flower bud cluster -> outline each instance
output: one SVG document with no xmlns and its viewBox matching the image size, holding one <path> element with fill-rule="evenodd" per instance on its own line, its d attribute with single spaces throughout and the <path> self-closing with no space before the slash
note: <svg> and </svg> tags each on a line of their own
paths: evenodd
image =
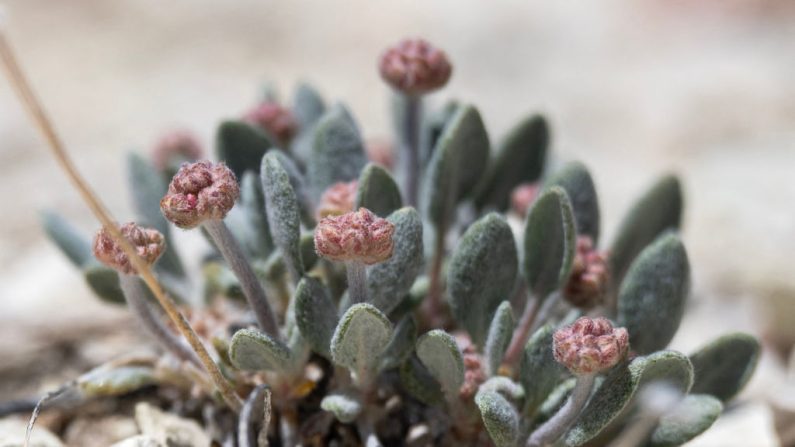
<svg viewBox="0 0 795 447">
<path fill-rule="evenodd" d="M 125 239 L 132 245 L 136 252 L 147 264 L 152 265 L 161 256 L 165 249 L 165 241 L 163 236 L 158 230 L 142 227 L 132 222 L 122 225 L 119 229 Z M 97 231 L 93 241 L 93 255 L 104 264 L 124 274 L 133 275 L 137 273 L 128 256 L 105 227 Z"/>
<path fill-rule="evenodd" d="M 557 361 L 565 366 L 575 375 L 593 374 L 605 371 L 613 367 L 625 357 L 629 344 L 628 331 L 624 328 L 614 328 L 610 321 L 603 317 L 595 318 L 581 317 L 571 325 L 558 330 L 553 335 L 553 342 L 554 356 Z"/>
<path fill-rule="evenodd" d="M 329 216 L 322 219 L 316 227 L 314 237 L 315 247 L 319 255 L 328 259 L 339 261 L 354 261 L 370 265 L 384 261 L 392 256 L 394 225 L 385 219 L 378 217 L 366 208 L 361 208 L 357 211 L 337 216 Z"/>
<path fill-rule="evenodd" d="M 215 163 L 206 160 L 198 162 L 183 164 L 170 183 L 166 194 L 160 202 L 161 210 L 167 219 L 182 228 L 187 229 L 195 227 L 209 219 L 223 219 L 234 205 L 240 194 L 239 186 L 233 172 L 222 163 Z"/>
</svg>

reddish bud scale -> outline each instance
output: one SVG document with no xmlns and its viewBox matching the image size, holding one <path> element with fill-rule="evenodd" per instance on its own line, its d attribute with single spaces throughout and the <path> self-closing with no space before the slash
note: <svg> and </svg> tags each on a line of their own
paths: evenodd
<svg viewBox="0 0 795 447">
<path fill-rule="evenodd" d="M 358 182 L 356 180 L 349 182 L 340 182 L 336 183 L 327 189 L 321 196 L 316 212 L 318 220 L 328 216 L 333 216 L 345 214 L 353 211 L 354 209 L 358 186 Z"/>
<path fill-rule="evenodd" d="M 462 354 L 464 365 L 464 381 L 459 390 L 459 397 L 463 400 L 468 400 L 472 399 L 481 384 L 483 384 L 488 378 L 484 368 L 482 357 L 478 352 L 477 348 L 471 341 L 468 335 L 464 334 L 456 334 L 456 340 Z"/>
<path fill-rule="evenodd" d="M 152 155 L 153 163 L 158 170 L 164 170 L 177 161 L 181 162 L 186 160 L 191 161 L 195 161 L 202 157 L 203 151 L 199 142 L 191 132 L 184 130 L 177 130 L 162 136 L 155 146 Z"/>
<path fill-rule="evenodd" d="M 270 135 L 277 139 L 279 143 L 286 143 L 290 141 L 295 134 L 297 129 L 297 124 L 290 110 L 275 102 L 270 101 L 266 101 L 250 109 L 244 116 L 244 120 L 262 128 Z"/>
<path fill-rule="evenodd" d="M 315 230 L 314 238 L 316 250 L 319 255 L 328 259 L 339 261 L 355 261 L 370 265 L 384 261 L 392 256 L 394 225 L 386 220 L 377 216 L 365 208 L 361 208 L 357 211 L 337 216 L 325 217 L 319 222 Z"/>
<path fill-rule="evenodd" d="M 452 67 L 445 53 L 430 45 L 427 41 L 420 39 L 406 39 L 395 46 L 387 49 L 380 59 L 379 68 L 381 77 L 395 89 L 409 95 L 421 95 L 443 87 L 448 81 L 452 72 Z"/>
<path fill-rule="evenodd" d="M 609 320 L 600 317 L 592 319 L 587 317 L 581 317 L 571 325 L 558 330 L 553 334 L 553 342 L 554 356 L 557 361 L 565 366 L 575 375 L 593 374 L 605 371 L 613 367 L 625 357 L 629 346 L 628 333 L 625 328 L 614 328 Z"/>
<path fill-rule="evenodd" d="M 563 296 L 568 302 L 577 307 L 588 309 L 600 304 L 606 294 L 609 280 L 609 271 L 606 256 L 595 249 L 591 238 L 587 236 L 578 236 L 576 254 L 573 262 L 571 274 L 567 283 L 563 289 Z"/>
<path fill-rule="evenodd" d="M 145 228 L 132 223 L 126 223 L 119 228 L 124 238 L 135 248 L 136 252 L 147 264 L 152 265 L 162 254 L 165 249 L 165 241 L 163 235 L 155 229 Z M 93 252 L 95 257 L 104 264 L 124 274 L 133 275 L 138 273 L 126 254 L 107 229 L 103 228 L 97 231 L 93 241 Z"/>
<path fill-rule="evenodd" d="M 210 219 L 222 220 L 234 205 L 240 193 L 238 184 L 233 172 L 222 163 L 214 163 L 205 160 L 199 162 L 183 164 L 173 178 L 169 186 L 167 193 L 160 202 L 161 210 L 166 218 L 178 226 L 185 229 L 196 227 L 204 221 Z"/>
</svg>

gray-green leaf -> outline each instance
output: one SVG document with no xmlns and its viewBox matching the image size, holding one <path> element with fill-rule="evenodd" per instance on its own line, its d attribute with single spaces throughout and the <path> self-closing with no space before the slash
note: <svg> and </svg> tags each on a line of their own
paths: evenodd
<svg viewBox="0 0 795 447">
<path fill-rule="evenodd" d="M 332 300 L 329 291 L 320 281 L 314 278 L 303 277 L 297 286 L 294 299 L 295 305 L 295 315 L 297 326 L 313 350 L 327 358 L 331 358 L 330 345 L 338 320 L 336 306 Z"/>
<path fill-rule="evenodd" d="M 517 251 L 512 231 L 504 218 L 495 213 L 490 213 L 471 225 L 460 240 L 450 262 L 447 277 L 447 296 L 457 322 L 469 332 L 474 343 L 482 346 L 495 310 L 503 300 L 508 299 L 513 288 L 517 270 Z"/>
<path fill-rule="evenodd" d="M 529 417 L 533 417 L 548 396 L 553 391 L 563 375 L 565 370 L 554 358 L 552 345 L 553 341 L 552 337 L 555 329 L 550 323 L 536 331 L 526 343 L 520 365 L 519 380 L 525 391 L 525 400 L 523 413 Z"/>
<path fill-rule="evenodd" d="M 89 263 L 84 266 L 83 271 L 84 277 L 90 287 L 99 298 L 106 302 L 114 304 L 126 304 L 126 300 L 119 283 L 118 273 L 113 269 L 95 261 Z"/>
<path fill-rule="evenodd" d="M 660 351 L 644 357 L 638 357 L 615 367 L 607 376 L 602 384 L 593 395 L 573 426 L 564 437 L 566 445 L 573 446 L 581 445 L 598 434 L 624 410 L 642 385 L 662 380 L 683 393 L 687 393 L 693 382 L 693 368 L 687 357 L 675 351 Z"/>
<path fill-rule="evenodd" d="M 216 150 L 219 160 L 223 161 L 234 172 L 238 179 L 242 178 L 243 173 L 248 170 L 259 172 L 262 158 L 268 150 L 274 145 L 264 132 L 249 124 L 241 121 L 225 121 L 219 127 L 216 138 Z"/>
<path fill-rule="evenodd" d="M 417 327 L 416 323 L 411 315 L 406 315 L 397 325 L 389 344 L 384 351 L 379 369 L 384 370 L 395 367 L 406 361 L 412 353 L 417 339 Z"/>
<path fill-rule="evenodd" d="M 423 232 L 423 226 L 421 218 L 415 209 L 407 207 L 394 212 L 386 219 L 395 226 L 393 238 L 393 253 L 391 258 L 368 269 L 367 281 L 369 302 L 386 314 L 390 314 L 407 294 L 424 265 Z"/>
<path fill-rule="evenodd" d="M 289 181 L 289 176 L 274 153 L 269 153 L 262 158 L 261 178 L 266 204 L 267 215 L 274 243 L 279 247 L 293 278 L 296 283 L 303 273 L 303 266 L 300 247 L 300 213 L 296 195 Z"/>
<path fill-rule="evenodd" d="M 507 209 L 510 203 L 510 196 L 514 188 L 520 184 L 538 181 L 543 172 L 549 140 L 549 128 L 543 116 L 539 115 L 533 115 L 524 119 L 513 128 L 501 144 L 495 157 L 474 195 L 476 205 L 480 208 L 487 206 L 492 206 L 501 211 Z"/>
<path fill-rule="evenodd" d="M 321 96 L 313 86 L 305 82 L 301 82 L 296 89 L 293 98 L 293 113 L 301 131 L 309 129 L 313 124 L 319 120 L 325 111 L 326 107 Z"/>
<path fill-rule="evenodd" d="M 40 214 L 40 220 L 44 230 L 48 236 L 61 250 L 74 265 L 78 267 L 82 267 L 94 260 L 91 247 L 91 243 L 88 238 L 81 234 L 65 219 L 56 213 L 49 211 L 42 211 Z"/>
<path fill-rule="evenodd" d="M 632 349 L 639 354 L 647 354 L 663 348 L 670 342 L 677 330 L 684 312 L 686 298 L 689 291 L 689 264 L 685 248 L 677 236 L 673 234 L 666 234 L 642 251 L 630 267 L 620 289 L 618 300 L 618 324 L 627 328 Z"/>
<path fill-rule="evenodd" d="M 751 377 L 757 365 L 760 353 L 760 346 L 758 341 L 750 335 L 741 333 L 734 333 L 719 338 L 690 356 L 694 368 L 695 380 L 692 392 L 697 393 L 710 394 L 725 402 L 733 398 L 745 385 Z"/>
<path fill-rule="evenodd" d="M 519 415 L 517 411 L 506 398 L 497 392 L 486 390 L 480 390 L 475 397 L 475 402 L 480 411 L 482 419 L 490 437 L 497 447 L 512 447 L 516 446 L 519 436 Z"/>
<path fill-rule="evenodd" d="M 316 202 L 327 188 L 337 182 L 354 180 L 358 178 L 361 171 L 367 162 L 360 136 L 345 109 L 340 107 L 334 107 L 325 114 L 316 125 L 312 153 L 307 167 L 312 199 Z"/>
<path fill-rule="evenodd" d="M 321 407 L 323 410 L 331 412 L 336 418 L 338 420 L 343 423 L 350 423 L 354 421 L 362 411 L 362 404 L 357 398 L 350 394 L 335 393 L 325 396 L 321 402 Z"/>
<path fill-rule="evenodd" d="M 436 329 L 430 331 L 419 338 L 416 344 L 417 356 L 428 371 L 440 384 L 445 395 L 450 399 L 458 395 L 458 391 L 464 381 L 464 366 L 462 354 L 454 338 L 443 330 Z"/>
<path fill-rule="evenodd" d="M 710 395 L 694 394 L 686 396 L 680 404 L 672 411 L 661 418 L 658 425 L 654 431 L 648 444 L 651 447 L 672 447 L 684 444 L 710 428 L 720 415 L 723 409 L 721 401 Z"/>
<path fill-rule="evenodd" d="M 381 217 L 385 217 L 402 206 L 402 202 L 400 190 L 391 175 L 382 167 L 376 164 L 369 163 L 363 170 L 359 177 L 355 209 L 362 207 L 366 208 Z"/>
<path fill-rule="evenodd" d="M 251 329 L 241 329 L 233 335 L 228 356 L 235 367 L 242 370 L 257 371 L 267 370 L 276 371 L 286 371 L 291 364 L 291 355 L 289 349 L 282 343 L 261 332 Z"/>
<path fill-rule="evenodd" d="M 115 368 L 108 368 L 100 367 L 85 374 L 77 380 L 77 384 L 80 390 L 85 397 L 103 397 L 123 395 L 157 383 L 154 370 L 146 366 L 122 366 Z"/>
<path fill-rule="evenodd" d="M 683 197 L 680 183 L 677 177 L 673 175 L 667 175 L 656 182 L 632 207 L 622 221 L 610 251 L 611 274 L 615 283 L 620 284 L 627 269 L 638 254 L 661 234 L 667 230 L 676 230 L 680 227 L 683 210 Z"/>
<path fill-rule="evenodd" d="M 247 223 L 249 236 L 245 239 L 241 239 L 241 241 L 247 241 L 245 244 L 251 251 L 253 255 L 261 259 L 267 259 L 274 247 L 269 224 L 267 220 L 265 205 L 265 200 L 261 182 L 256 174 L 248 170 L 243 176 L 240 187 L 241 191 L 240 208 L 243 212 L 243 216 Z"/>
<path fill-rule="evenodd" d="M 487 375 L 492 376 L 496 375 L 502 361 L 503 357 L 512 337 L 515 326 L 515 320 L 510 302 L 506 300 L 502 302 L 497 309 L 491 322 L 485 344 L 484 355 L 486 362 L 486 369 Z"/>
<path fill-rule="evenodd" d="M 444 396 L 438 383 L 416 357 L 412 356 L 405 362 L 401 366 L 399 371 L 401 383 L 409 394 L 427 405 L 435 405 L 444 402 Z"/>
<path fill-rule="evenodd" d="M 562 188 L 554 186 L 545 190 L 529 210 L 524 232 L 524 257 L 523 261 L 524 273 L 529 287 L 536 299 L 543 300 L 553 291 L 561 287 L 569 277 L 576 249 L 576 231 L 572 207 L 567 194 Z"/>
<path fill-rule="evenodd" d="M 546 186 L 560 186 L 567 192 L 573 208 L 578 234 L 590 236 L 595 246 L 597 246 L 600 232 L 600 214 L 598 198 L 592 178 L 585 165 L 579 162 L 571 162 L 546 182 Z"/>
<path fill-rule="evenodd" d="M 366 303 L 360 303 L 352 306 L 345 312 L 335 330 L 331 343 L 331 353 L 334 362 L 355 371 L 360 379 L 370 379 L 369 375 L 375 372 L 382 355 L 391 338 L 393 330 L 391 322 L 375 307 Z"/>
</svg>

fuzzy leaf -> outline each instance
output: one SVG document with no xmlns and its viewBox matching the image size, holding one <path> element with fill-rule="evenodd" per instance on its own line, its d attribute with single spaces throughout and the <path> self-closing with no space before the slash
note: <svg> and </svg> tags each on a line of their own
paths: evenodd
<svg viewBox="0 0 795 447">
<path fill-rule="evenodd" d="M 377 164 L 369 163 L 365 167 L 359 177 L 355 208 L 364 207 L 381 217 L 385 217 L 402 206 L 402 202 L 400 190 L 391 175 L 383 168 Z"/>
<path fill-rule="evenodd" d="M 489 152 L 489 138 L 479 112 L 473 106 L 461 106 L 455 113 L 446 126 L 444 131 L 438 142 L 428 167 L 423 185 L 424 190 L 422 196 L 425 213 L 438 232 L 443 234 L 451 223 L 458 201 L 471 191 L 478 182 L 488 162 Z"/>
<path fill-rule="evenodd" d="M 154 370 L 152 368 L 143 366 L 123 366 L 110 369 L 101 367 L 91 371 L 78 378 L 77 384 L 81 392 L 84 397 L 98 397 L 119 396 L 133 392 L 157 383 Z"/>
<path fill-rule="evenodd" d="M 421 218 L 415 209 L 407 207 L 394 212 L 386 219 L 395 226 L 393 238 L 393 253 L 391 258 L 368 269 L 367 283 L 369 302 L 386 314 L 390 314 L 407 294 L 424 264 L 423 235 L 423 226 Z"/>
<path fill-rule="evenodd" d="M 299 244 L 304 271 L 307 272 L 311 270 L 315 265 L 318 259 L 318 257 L 314 243 L 314 237 L 313 233 L 306 233 L 301 235 L 300 243 Z"/>
<path fill-rule="evenodd" d="M 543 192 L 528 212 L 524 233 L 524 257 L 523 261 L 524 273 L 529 287 L 536 299 L 543 300 L 552 292 L 558 289 L 567 281 L 571 271 L 576 245 L 576 231 L 572 206 L 566 193 L 562 188 L 553 186 Z"/>
<path fill-rule="evenodd" d="M 631 263 L 641 251 L 661 234 L 668 230 L 678 230 L 680 226 L 683 212 L 683 197 L 680 183 L 678 177 L 671 175 L 667 175 L 656 182 L 632 207 L 622 221 L 610 251 L 610 270 L 615 282 L 619 285 Z"/>
<path fill-rule="evenodd" d="M 230 344 L 229 356 L 232 363 L 237 369 L 252 371 L 261 371 L 265 370 L 276 371 L 286 371 L 291 363 L 291 355 L 289 349 L 281 342 L 272 338 L 266 334 L 252 329 L 241 329 L 235 333 Z"/>
<path fill-rule="evenodd" d="M 436 329 L 428 332 L 419 338 L 416 344 L 417 356 L 428 371 L 440 384 L 445 395 L 450 399 L 458 395 L 458 391 L 464 381 L 464 366 L 462 354 L 454 338 L 442 330 Z"/>
<path fill-rule="evenodd" d="M 520 184 L 539 181 L 544 168 L 549 138 L 549 129 L 546 121 L 542 115 L 534 115 L 524 119 L 513 128 L 502 143 L 494 159 L 475 193 L 475 203 L 478 208 L 492 206 L 501 211 L 506 210 L 510 204 L 510 197 L 514 188 Z"/>
<path fill-rule="evenodd" d="M 495 213 L 490 213 L 471 225 L 460 240 L 450 262 L 447 277 L 447 295 L 456 321 L 469 332 L 474 343 L 482 346 L 495 310 L 503 300 L 508 299 L 513 288 L 517 270 L 517 253 L 512 231 L 504 218 Z"/>
<path fill-rule="evenodd" d="M 313 351 L 331 359 L 330 344 L 338 321 L 336 307 L 326 287 L 317 278 L 303 277 L 297 286 L 294 299 L 296 324 Z"/>
<path fill-rule="evenodd" d="M 321 402 L 321 408 L 326 411 L 333 413 L 337 420 L 343 423 L 353 423 L 362 411 L 362 405 L 357 398 L 349 394 L 342 394 L 338 393 L 327 395 Z"/>
<path fill-rule="evenodd" d="M 118 272 L 95 261 L 86 265 L 83 269 L 84 277 L 90 287 L 99 298 L 106 302 L 114 304 L 126 304 L 126 300 L 119 284 Z"/>
<path fill-rule="evenodd" d="M 331 353 L 334 362 L 355 371 L 358 376 L 367 375 L 375 371 L 377 365 L 391 338 L 393 330 L 392 325 L 385 315 L 372 305 L 365 303 L 360 303 L 352 306 L 345 312 L 337 326 L 331 341 Z"/>
<path fill-rule="evenodd" d="M 412 354 L 417 338 L 417 324 L 410 315 L 403 318 L 398 324 L 395 329 L 391 340 L 384 352 L 380 367 L 381 371 L 396 367 L 407 360 Z"/>
<path fill-rule="evenodd" d="M 301 221 L 309 228 L 315 227 L 314 211 L 309 195 L 307 183 L 300 169 L 294 160 L 286 155 L 283 150 L 274 149 L 270 149 L 267 154 L 273 154 L 279 161 L 282 167 L 288 175 L 290 183 L 295 193 L 301 213 Z"/>
<path fill-rule="evenodd" d="M 159 204 L 161 199 L 167 191 L 167 186 L 161 174 L 146 160 L 137 153 L 129 152 L 127 158 L 127 173 L 134 207 L 138 216 L 138 224 L 155 228 L 168 238 L 170 228 L 167 221 L 161 212 Z"/>
<path fill-rule="evenodd" d="M 600 231 L 600 215 L 598 198 L 592 178 L 585 165 L 579 162 L 571 162 L 546 182 L 546 186 L 560 186 L 568 193 L 574 213 L 578 235 L 589 235 L 597 247 Z"/>
<path fill-rule="evenodd" d="M 479 387 L 479 390 L 496 391 L 508 399 L 515 401 L 522 400 L 525 396 L 525 394 L 523 386 L 504 376 L 496 376 L 490 378 Z"/>
<path fill-rule="evenodd" d="M 410 395 L 427 405 L 436 405 L 444 401 L 444 396 L 438 382 L 431 375 L 416 356 L 412 356 L 405 362 L 401 366 L 399 372 L 402 385 Z"/>
<path fill-rule="evenodd" d="M 670 342 L 677 330 L 684 312 L 685 303 L 689 288 L 689 266 L 687 254 L 683 245 L 675 234 L 666 234 L 642 251 L 630 267 L 620 289 L 618 300 L 618 324 L 627 328 L 632 349 L 639 354 L 647 354 L 663 348 Z"/>
<path fill-rule="evenodd" d="M 648 444 L 651 447 L 672 447 L 684 444 L 710 428 L 724 410 L 721 401 L 710 395 L 694 394 L 686 396 L 680 404 L 671 412 L 661 418 L 658 425 L 654 431 Z"/>
<path fill-rule="evenodd" d="M 520 365 L 519 380 L 525 391 L 525 400 L 523 413 L 528 416 L 533 416 L 541 405 L 559 382 L 564 372 L 564 368 L 554 359 L 552 345 L 552 338 L 555 328 L 551 324 L 547 324 L 535 332 L 526 343 Z"/>
<path fill-rule="evenodd" d="M 292 111 L 301 131 L 308 129 L 321 118 L 326 108 L 322 98 L 316 89 L 310 84 L 303 82 L 298 85 L 293 96 L 293 109 Z"/>
<path fill-rule="evenodd" d="M 690 356 L 694 368 L 695 380 L 692 391 L 695 393 L 710 394 L 725 402 L 733 398 L 746 384 L 751 377 L 759 360 L 760 350 L 759 342 L 753 337 L 747 334 L 739 333 L 734 333 L 719 338 Z"/>
<path fill-rule="evenodd" d="M 241 244 L 252 251 L 255 256 L 261 259 L 267 259 L 274 247 L 269 224 L 266 215 L 264 194 L 261 183 L 258 177 L 255 173 L 248 171 L 243 176 L 240 187 L 241 191 L 240 209 L 244 211 L 243 215 L 247 223 L 249 236 L 245 239 L 239 240 L 248 242 Z"/>
<path fill-rule="evenodd" d="M 486 362 L 486 371 L 489 376 L 496 375 L 501 363 L 506 350 L 511 340 L 515 326 L 515 320 L 511 306 L 509 301 L 504 301 L 499 306 L 495 312 L 489 330 L 485 345 L 484 354 Z"/>
<path fill-rule="evenodd" d="M 595 392 L 572 427 L 564 437 L 566 445 L 578 446 L 593 438 L 625 409 L 641 386 L 652 382 L 663 381 L 686 394 L 693 384 L 693 368 L 687 357 L 675 351 L 659 351 L 644 357 L 639 357 L 619 365 L 609 372 L 603 383 Z"/>
<path fill-rule="evenodd" d="M 449 100 L 443 107 L 428 114 L 423 123 L 423 132 L 425 137 L 422 145 L 421 158 L 421 166 L 427 166 L 430 159 L 445 128 L 459 107 L 458 101 L 453 100 Z"/>
<path fill-rule="evenodd" d="M 295 192 L 290 184 L 288 175 L 275 154 L 269 153 L 262 158 L 261 180 L 265 197 L 267 214 L 274 243 L 280 250 L 292 275 L 294 281 L 298 281 L 303 272 L 303 266 L 300 247 L 300 212 Z"/>
<path fill-rule="evenodd" d="M 234 172 L 239 180 L 245 171 L 249 170 L 259 173 L 262 158 L 268 150 L 274 145 L 265 133 L 252 125 L 241 121 L 225 121 L 219 127 L 216 137 L 216 150 L 219 160 L 224 162 Z"/>
<path fill-rule="evenodd" d="M 49 211 L 44 211 L 40 213 L 40 222 L 47 235 L 61 250 L 74 265 L 78 267 L 82 267 L 94 261 L 90 240 L 86 237 L 78 232 L 68 221 L 56 213 Z"/>
<path fill-rule="evenodd" d="M 506 398 L 497 392 L 486 390 L 480 390 L 475 397 L 475 402 L 480 411 L 482 419 L 491 439 L 497 447 L 516 447 L 519 436 L 519 415 L 517 411 Z"/>
<path fill-rule="evenodd" d="M 357 179 L 367 161 L 360 136 L 345 108 L 334 107 L 325 114 L 316 125 L 311 158 L 308 161 L 307 169 L 312 199 L 316 202 L 327 188 L 340 181 L 346 182 Z"/>
</svg>

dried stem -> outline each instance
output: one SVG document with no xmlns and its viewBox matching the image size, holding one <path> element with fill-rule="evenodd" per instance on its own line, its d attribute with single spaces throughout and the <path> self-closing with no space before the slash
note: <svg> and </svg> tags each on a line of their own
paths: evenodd
<svg viewBox="0 0 795 447">
<path fill-rule="evenodd" d="M 532 433 L 526 445 L 528 447 L 542 447 L 554 442 L 564 433 L 580 413 L 588 400 L 594 386 L 596 374 L 578 375 L 574 388 L 564 406 L 553 416 Z"/>
<path fill-rule="evenodd" d="M 133 313 L 142 325 L 164 348 L 183 360 L 192 362 L 198 366 L 202 365 L 194 351 L 172 332 L 162 321 L 148 301 L 137 275 L 120 274 L 120 285 L 126 299 Z"/>
<path fill-rule="evenodd" d="M 354 260 L 354 261 L 345 261 L 348 284 L 348 291 L 351 305 L 366 302 L 367 300 L 367 290 L 366 277 L 367 279 L 366 267 L 364 263 Z"/>
<path fill-rule="evenodd" d="M 240 410 L 242 404 L 231 385 L 224 377 L 197 335 L 193 330 L 172 299 L 167 296 L 149 266 L 138 255 L 130 243 L 122 236 L 117 223 L 85 181 L 69 157 L 64 146 L 42 106 L 34 94 L 25 76 L 21 71 L 11 48 L 8 43 L 4 30 L 0 27 L 0 58 L 7 75 L 38 128 L 46 140 L 53 155 L 95 216 L 108 231 L 127 255 L 133 265 L 152 292 L 169 317 L 194 350 L 229 407 L 236 412 Z"/>
<path fill-rule="evenodd" d="M 260 326 L 267 334 L 276 339 L 280 339 L 279 330 L 274 313 L 269 304 L 263 287 L 245 256 L 241 248 L 228 228 L 222 220 L 213 219 L 204 222 L 202 226 L 214 241 L 217 247 L 239 280 L 244 293 L 251 307 Z"/>
<path fill-rule="evenodd" d="M 403 175 L 403 183 L 406 201 L 409 206 L 417 207 L 418 193 L 421 170 L 420 161 L 420 131 L 422 106 L 421 97 L 416 95 L 404 95 L 402 99 L 406 102 L 402 109 L 404 113 L 401 123 L 402 127 L 401 131 L 401 142 L 404 148 L 401 152 L 401 156 Z"/>
</svg>

